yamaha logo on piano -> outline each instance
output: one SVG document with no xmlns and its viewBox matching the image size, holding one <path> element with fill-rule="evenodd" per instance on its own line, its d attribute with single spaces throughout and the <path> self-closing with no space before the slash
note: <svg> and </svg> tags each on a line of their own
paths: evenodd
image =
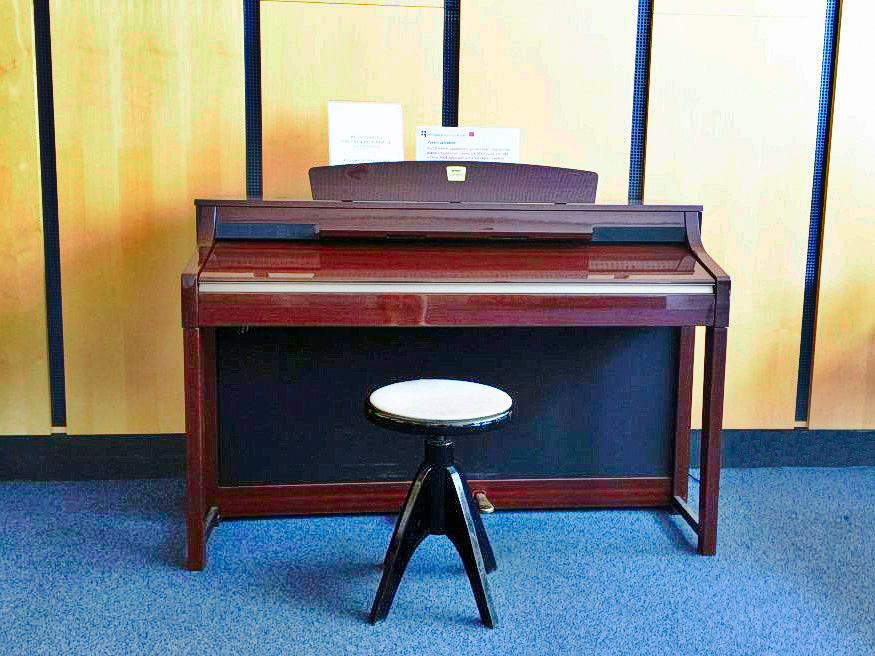
<svg viewBox="0 0 875 656">
<path fill-rule="evenodd" d="M 466 176 L 466 167 L 462 166 L 447 166 L 446 169 L 448 182 L 465 182 Z"/>
</svg>

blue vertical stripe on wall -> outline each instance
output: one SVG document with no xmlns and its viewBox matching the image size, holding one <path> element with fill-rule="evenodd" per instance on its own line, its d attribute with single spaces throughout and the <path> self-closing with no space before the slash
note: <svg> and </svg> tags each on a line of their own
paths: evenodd
<svg viewBox="0 0 875 656">
<path fill-rule="evenodd" d="M 442 125 L 446 127 L 458 127 L 459 77 L 460 39 L 460 0 L 446 0 L 444 6 L 443 72 L 442 119 Z"/>
<path fill-rule="evenodd" d="M 244 24 L 244 56 L 245 90 L 246 178 L 247 196 L 251 198 L 262 198 L 262 113 L 261 90 L 261 54 L 260 31 L 260 0 L 243 0 Z"/>
<path fill-rule="evenodd" d="M 56 155 L 53 92 L 53 79 L 49 0 L 34 0 L 34 21 L 37 100 L 42 202 L 46 308 L 51 420 L 52 428 L 66 428 L 66 407 L 60 259 Z"/>
<path fill-rule="evenodd" d="M 831 128 L 840 15 L 841 11 L 841 0 L 827 0 L 815 155 L 806 266 L 800 346 L 795 419 L 800 422 L 808 420 L 814 347 L 816 328 L 816 317 L 821 261 L 821 252 Z"/>
<path fill-rule="evenodd" d="M 628 200 L 630 204 L 641 204 L 643 199 L 647 128 L 652 26 L 653 4 L 652 0 L 639 0 L 638 11 L 633 99 Z"/>
</svg>

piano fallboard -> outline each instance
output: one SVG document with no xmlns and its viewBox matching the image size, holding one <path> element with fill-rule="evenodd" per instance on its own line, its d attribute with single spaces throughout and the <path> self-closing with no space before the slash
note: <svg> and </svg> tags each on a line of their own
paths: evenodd
<svg viewBox="0 0 875 656">
<path fill-rule="evenodd" d="M 687 213 L 700 213 L 701 206 L 653 206 L 597 205 L 589 203 L 529 203 L 338 201 L 227 201 L 197 201 L 199 216 L 198 236 L 201 245 L 215 240 L 356 238 L 416 237 L 426 239 L 481 240 L 503 238 L 549 240 L 586 239 L 611 242 L 627 240 L 630 229 L 637 233 L 636 239 L 649 242 L 683 242 L 685 238 L 685 218 Z"/>
</svg>

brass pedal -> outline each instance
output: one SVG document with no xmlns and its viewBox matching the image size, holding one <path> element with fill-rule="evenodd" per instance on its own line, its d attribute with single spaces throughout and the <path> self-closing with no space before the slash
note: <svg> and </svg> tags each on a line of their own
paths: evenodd
<svg viewBox="0 0 875 656">
<path fill-rule="evenodd" d="M 473 495 L 476 502 L 481 513 L 489 514 L 495 512 L 495 507 L 488 498 L 484 490 L 476 490 Z"/>
</svg>

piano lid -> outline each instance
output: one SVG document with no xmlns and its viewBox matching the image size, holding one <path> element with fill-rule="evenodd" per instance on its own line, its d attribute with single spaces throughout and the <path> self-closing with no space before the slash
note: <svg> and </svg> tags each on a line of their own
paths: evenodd
<svg viewBox="0 0 875 656">
<path fill-rule="evenodd" d="M 616 283 L 714 283 L 713 279 L 685 246 L 672 244 L 597 244 L 581 242 L 394 242 L 388 245 L 384 242 L 359 240 L 355 241 L 294 242 L 218 242 L 200 273 L 201 282 L 263 281 L 356 282 L 461 282 L 465 283 L 514 282 L 563 282 L 602 281 Z"/>
</svg>

